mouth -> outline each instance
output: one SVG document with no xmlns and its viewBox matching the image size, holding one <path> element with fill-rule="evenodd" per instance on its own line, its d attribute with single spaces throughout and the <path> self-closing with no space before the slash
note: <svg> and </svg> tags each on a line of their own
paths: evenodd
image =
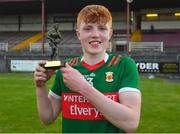
<svg viewBox="0 0 180 134">
<path fill-rule="evenodd" d="M 90 41 L 89 44 L 91 44 L 92 47 L 97 47 L 101 44 L 103 43 L 100 41 Z"/>
</svg>

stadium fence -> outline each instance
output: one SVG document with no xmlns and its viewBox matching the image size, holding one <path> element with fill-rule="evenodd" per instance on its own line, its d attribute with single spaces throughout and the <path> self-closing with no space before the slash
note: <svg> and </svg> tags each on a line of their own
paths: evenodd
<svg viewBox="0 0 180 134">
<path fill-rule="evenodd" d="M 163 52 L 163 42 L 130 42 L 129 45 L 129 52 L 136 51 L 146 51 L 149 52 L 147 51 L 151 52 L 153 51 L 154 52 Z"/>
<path fill-rule="evenodd" d="M 32 52 L 38 52 L 42 50 L 42 43 L 30 43 L 29 47 L 29 51 Z M 51 48 L 48 43 L 44 43 L 44 50 L 47 51 L 51 51 Z"/>
<path fill-rule="evenodd" d="M 0 42 L 0 51 L 4 51 L 7 52 L 8 50 L 8 43 Z"/>
</svg>

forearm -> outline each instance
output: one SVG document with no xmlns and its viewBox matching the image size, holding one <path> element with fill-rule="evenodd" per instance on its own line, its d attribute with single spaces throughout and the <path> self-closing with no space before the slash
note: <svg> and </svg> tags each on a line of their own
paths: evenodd
<svg viewBox="0 0 180 134">
<path fill-rule="evenodd" d="M 86 97 L 99 111 L 103 114 L 105 118 L 117 127 L 122 129 L 126 131 L 127 132 L 132 132 L 137 128 L 139 120 L 139 115 L 136 113 L 130 108 L 112 100 L 108 98 L 93 87 L 91 85 L 87 84 L 86 84 L 84 88 L 80 93 Z"/>
<path fill-rule="evenodd" d="M 53 111 L 51 103 L 49 99 L 48 98 L 47 92 L 46 92 L 45 88 L 42 89 L 36 88 L 37 104 L 39 116 L 42 122 L 46 124 L 48 124 L 52 122 L 53 120 Z"/>
</svg>

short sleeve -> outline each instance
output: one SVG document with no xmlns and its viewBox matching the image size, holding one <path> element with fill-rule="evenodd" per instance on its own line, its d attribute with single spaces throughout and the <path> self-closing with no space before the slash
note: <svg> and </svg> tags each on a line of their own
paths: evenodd
<svg viewBox="0 0 180 134">
<path fill-rule="evenodd" d="M 50 94 L 55 97 L 57 98 L 61 96 L 61 86 L 62 76 L 59 70 L 57 70 L 55 76 L 54 82 L 50 90 Z"/>
<path fill-rule="evenodd" d="M 128 87 L 133 88 L 139 89 L 139 76 L 135 61 L 132 58 L 125 56 L 122 62 L 124 63 L 122 63 L 123 65 L 123 74 L 121 80 L 121 86 L 120 88 Z"/>
</svg>

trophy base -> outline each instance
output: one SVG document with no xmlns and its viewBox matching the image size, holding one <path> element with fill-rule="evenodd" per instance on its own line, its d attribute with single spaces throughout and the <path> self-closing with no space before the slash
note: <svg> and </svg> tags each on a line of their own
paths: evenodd
<svg viewBox="0 0 180 134">
<path fill-rule="evenodd" d="M 46 62 L 46 64 L 44 66 L 44 68 L 48 70 L 48 69 L 52 69 L 55 70 L 60 68 L 61 67 L 65 67 L 65 61 L 50 61 Z"/>
</svg>

